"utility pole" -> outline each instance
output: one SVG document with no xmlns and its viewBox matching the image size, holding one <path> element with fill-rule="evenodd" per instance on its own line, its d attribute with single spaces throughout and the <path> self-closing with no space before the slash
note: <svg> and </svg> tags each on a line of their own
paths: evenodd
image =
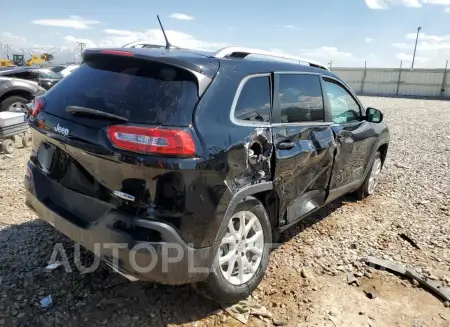
<svg viewBox="0 0 450 327">
<path fill-rule="evenodd" d="M 9 44 L 5 44 L 6 50 L 6 59 L 9 59 L 9 49 L 10 45 Z"/>
<path fill-rule="evenodd" d="M 412 67 L 411 65 L 412 70 L 414 68 L 414 64 L 416 52 L 418 40 L 420 29 L 421 31 L 421 27 L 418 27 L 417 32 L 417 34 L 415 44 L 414 52 L 412 62 Z"/>
<path fill-rule="evenodd" d="M 81 42 L 77 42 L 78 45 L 80 45 L 80 61 L 82 61 L 81 57 L 82 59 L 82 56 L 83 50 L 86 45 L 86 43 Z"/>
</svg>

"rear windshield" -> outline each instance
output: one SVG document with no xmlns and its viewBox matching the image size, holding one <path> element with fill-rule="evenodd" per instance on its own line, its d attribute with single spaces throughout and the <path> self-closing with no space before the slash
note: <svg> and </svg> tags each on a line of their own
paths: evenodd
<svg viewBox="0 0 450 327">
<path fill-rule="evenodd" d="M 155 62 L 133 58 L 104 56 L 99 55 L 79 67 L 46 93 L 45 98 L 46 102 L 45 111 L 61 117 L 69 117 L 65 110 L 69 106 L 78 106 L 102 111 L 127 118 L 129 122 L 143 124 L 156 124 L 186 126 L 190 124 L 192 119 L 192 112 L 198 100 L 197 82 L 194 75 L 182 69 L 172 66 Z"/>
</svg>

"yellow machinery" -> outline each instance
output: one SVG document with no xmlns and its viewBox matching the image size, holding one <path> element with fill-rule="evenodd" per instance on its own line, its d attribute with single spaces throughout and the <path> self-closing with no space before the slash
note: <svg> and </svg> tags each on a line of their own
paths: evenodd
<svg viewBox="0 0 450 327">
<path fill-rule="evenodd" d="M 54 59 L 53 55 L 48 53 L 45 53 L 41 55 L 31 55 L 31 59 L 30 59 L 25 62 L 24 57 L 24 55 L 13 54 L 13 60 L 5 59 L 0 59 L 0 67 L 7 67 L 22 66 L 26 65 L 30 66 L 35 65 L 39 65 L 50 61 Z"/>
<path fill-rule="evenodd" d="M 0 59 L 0 67 L 11 67 L 16 66 L 10 61 L 12 60 L 6 59 Z"/>
<path fill-rule="evenodd" d="M 48 62 L 54 59 L 52 54 L 45 53 L 41 55 L 32 55 L 32 58 L 30 59 L 26 62 L 28 66 L 43 64 L 43 63 Z"/>
<path fill-rule="evenodd" d="M 13 58 L 12 62 L 14 65 L 21 66 L 25 66 L 24 55 L 22 54 L 12 54 Z"/>
</svg>

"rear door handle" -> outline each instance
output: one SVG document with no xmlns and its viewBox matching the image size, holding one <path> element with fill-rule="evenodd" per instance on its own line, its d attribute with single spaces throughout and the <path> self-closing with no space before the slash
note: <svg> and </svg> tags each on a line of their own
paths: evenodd
<svg viewBox="0 0 450 327">
<path fill-rule="evenodd" d="M 283 141 L 279 143 L 278 143 L 277 147 L 279 148 L 277 149 L 284 150 L 289 150 L 295 147 L 295 143 L 291 141 Z"/>
</svg>

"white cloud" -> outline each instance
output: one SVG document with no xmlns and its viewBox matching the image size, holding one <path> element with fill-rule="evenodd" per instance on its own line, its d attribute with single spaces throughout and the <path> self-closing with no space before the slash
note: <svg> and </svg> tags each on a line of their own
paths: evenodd
<svg viewBox="0 0 450 327">
<path fill-rule="evenodd" d="M 281 56 L 283 55 L 288 56 L 293 56 L 293 55 L 281 49 L 275 48 L 270 48 L 268 51 Z"/>
<path fill-rule="evenodd" d="M 402 53 L 398 53 L 397 55 L 396 53 L 396 58 L 403 61 L 403 64 L 407 64 L 412 62 L 413 55 Z M 415 61 L 415 62 L 424 63 L 428 61 L 429 61 L 429 59 L 424 57 L 418 56 L 416 54 Z"/>
<path fill-rule="evenodd" d="M 82 17 L 72 15 L 68 18 L 56 19 L 39 19 L 31 21 L 31 23 L 39 25 L 59 27 L 64 27 L 76 29 L 87 29 L 91 28 L 91 25 L 95 25 L 100 23 L 100 21 L 83 19 Z"/>
<path fill-rule="evenodd" d="M 365 38 L 365 42 L 368 43 L 370 43 L 374 40 L 371 38 Z"/>
<path fill-rule="evenodd" d="M 422 2 L 426 4 L 439 5 L 450 5 L 450 0 L 422 0 Z"/>
<path fill-rule="evenodd" d="M 432 35 L 424 33 L 419 34 L 419 35 L 416 53 L 416 62 L 421 63 L 420 67 L 443 67 L 446 60 L 450 58 L 450 35 Z M 415 33 L 409 33 L 405 35 L 406 42 L 393 43 L 393 46 L 399 49 L 407 49 L 409 54 L 399 53 L 395 56 L 399 59 L 407 62 L 411 62 L 417 34 Z"/>
<path fill-rule="evenodd" d="M 410 48 L 410 45 L 403 42 L 399 42 L 397 43 L 393 43 L 393 46 L 400 49 L 406 49 Z"/>
<path fill-rule="evenodd" d="M 24 38 L 8 32 L 0 32 L 0 38 L 4 44 L 14 44 L 9 47 L 9 53 L 24 53 L 28 58 L 31 54 L 47 52 L 53 54 L 57 63 L 72 61 L 80 59 L 80 46 L 77 42 L 85 43 L 85 48 L 120 47 L 128 43 L 140 40 L 153 44 L 165 45 L 165 41 L 162 33 L 160 29 L 153 29 L 141 31 L 137 31 L 113 29 L 103 29 L 104 37 L 97 39 L 80 37 L 72 34 L 60 36 L 60 41 L 58 45 L 53 44 L 36 44 L 29 42 Z M 220 43 L 201 40 L 190 34 L 172 30 L 167 30 L 166 32 L 172 44 L 176 46 L 193 49 L 204 50 L 216 50 L 227 45 L 226 43 Z"/>
<path fill-rule="evenodd" d="M 388 6 L 384 0 L 365 0 L 366 5 L 371 9 L 387 9 L 388 7 Z"/>
<path fill-rule="evenodd" d="M 136 32 L 131 31 L 127 30 L 108 29 L 107 29 L 104 29 L 103 32 L 110 34 L 122 36 L 130 36 L 134 37 L 136 33 Z"/>
<path fill-rule="evenodd" d="M 0 38 L 4 44 L 12 44 L 16 46 L 25 46 L 29 43 L 28 42 L 24 37 L 15 35 L 11 33 L 7 32 L 4 32 L 0 33 Z"/>
<path fill-rule="evenodd" d="M 180 20 L 194 20 L 194 17 L 192 16 L 186 15 L 188 14 L 178 13 L 173 13 L 169 16 L 172 18 Z"/>
<path fill-rule="evenodd" d="M 424 33 L 420 33 L 419 36 L 418 40 L 421 42 L 425 41 L 428 42 L 441 42 L 445 41 L 450 42 L 450 35 L 444 35 L 440 36 L 432 35 Z M 406 36 L 407 39 L 416 41 L 417 33 L 408 33 Z"/>
<path fill-rule="evenodd" d="M 64 37 L 64 39 L 66 42 L 66 43 L 74 45 L 78 45 L 79 48 L 78 42 L 83 43 L 84 43 L 86 48 L 96 48 L 97 46 L 97 44 L 92 40 L 84 38 L 78 38 L 74 36 L 70 35 L 68 35 Z"/>
<path fill-rule="evenodd" d="M 450 7 L 446 7 L 448 8 L 445 8 L 444 12 L 446 13 L 450 13 Z"/>
<path fill-rule="evenodd" d="M 303 48 L 302 53 L 305 57 L 309 57 L 311 59 L 319 58 L 329 60 L 337 60 L 335 61 L 344 60 L 355 59 L 355 58 L 352 53 L 338 51 L 337 47 L 323 46 L 315 49 L 304 49 Z"/>
<path fill-rule="evenodd" d="M 387 9 L 393 6 L 402 6 L 406 7 L 419 8 L 425 5 L 450 5 L 450 0 L 365 0 L 366 5 L 371 9 Z"/>
<path fill-rule="evenodd" d="M 164 45 L 165 43 L 164 37 L 160 29 L 153 29 L 142 31 L 119 30 L 113 29 L 106 29 L 102 31 L 109 35 L 101 40 L 98 45 L 101 47 L 109 47 L 116 46 L 120 47 L 124 45 L 135 41 L 142 40 L 151 44 L 157 44 Z M 227 44 L 199 40 L 195 37 L 186 33 L 173 30 L 166 30 L 167 37 L 173 45 L 192 49 L 205 50 L 216 50 L 226 45 Z"/>
<path fill-rule="evenodd" d="M 396 2 L 400 2 L 400 5 L 405 5 L 403 6 L 417 8 L 422 6 L 422 4 L 417 0 L 398 0 L 400 1 L 396 1 Z M 396 4 L 395 2 L 393 3 Z"/>
<path fill-rule="evenodd" d="M 289 29 L 294 30 L 298 30 L 298 28 L 296 26 L 288 24 L 284 25 L 276 25 L 276 27 L 281 28 Z"/>
<path fill-rule="evenodd" d="M 403 6 L 407 7 L 418 8 L 422 6 L 422 5 L 419 0 L 365 0 L 366 5 L 371 9 L 387 9 L 392 6 Z"/>
</svg>

